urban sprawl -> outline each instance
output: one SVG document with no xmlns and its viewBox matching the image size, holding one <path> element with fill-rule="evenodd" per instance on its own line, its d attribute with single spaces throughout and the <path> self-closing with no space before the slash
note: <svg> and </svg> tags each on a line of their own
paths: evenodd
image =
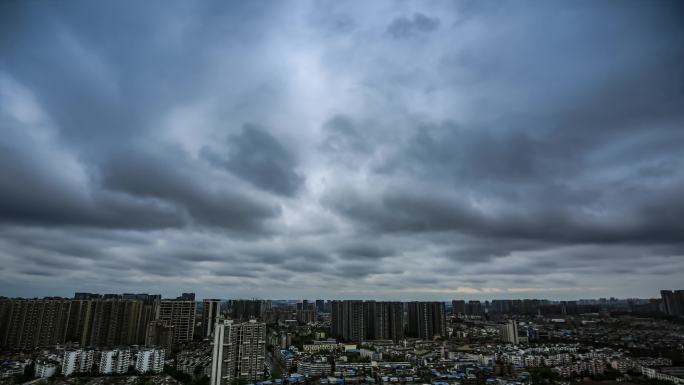
<svg viewBox="0 0 684 385">
<path fill-rule="evenodd" d="M 194 293 L 184 293 L 173 300 L 147 294 L 110 294 L 76 293 L 73 298 L 49 297 L 41 299 L 0 298 L 0 384 L 129 385 L 162 384 L 166 385 L 393 384 L 484 385 L 568 384 L 572 383 L 673 384 L 684 385 L 684 290 L 663 290 L 659 299 L 625 299 L 607 298 L 574 301 L 514 300 L 427 302 L 406 302 L 343 300 L 310 300 L 210 299 L 196 300 Z"/>
</svg>

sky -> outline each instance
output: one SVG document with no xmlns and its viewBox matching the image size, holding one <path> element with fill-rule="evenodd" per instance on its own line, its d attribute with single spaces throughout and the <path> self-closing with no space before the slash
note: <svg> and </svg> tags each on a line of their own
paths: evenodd
<svg viewBox="0 0 684 385">
<path fill-rule="evenodd" d="M 527 298 L 659 297 L 659 289 L 684 289 L 684 6 L 678 1 L 251 1 L 6 1 L 0 2 L 0 296 L 71 296 L 75 291 L 160 293 L 172 297 L 191 290 L 200 298 L 324 298 L 425 300 Z"/>
</svg>

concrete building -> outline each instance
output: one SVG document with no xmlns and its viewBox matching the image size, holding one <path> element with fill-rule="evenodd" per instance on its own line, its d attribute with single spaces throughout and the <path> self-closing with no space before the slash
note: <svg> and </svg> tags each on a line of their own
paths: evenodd
<svg viewBox="0 0 684 385">
<path fill-rule="evenodd" d="M 341 301 L 332 301 L 332 314 L 331 331 L 332 335 L 344 341 L 362 342 L 366 337 L 366 322 L 364 316 L 364 305 L 363 301 L 355 300 L 343 300 Z"/>
<path fill-rule="evenodd" d="M 513 320 L 509 320 L 506 324 L 502 325 L 500 331 L 502 341 L 508 343 L 517 344 L 520 342 L 518 334 L 518 330 L 517 323 Z"/>
<path fill-rule="evenodd" d="M 328 360 L 323 357 L 315 360 L 299 362 L 297 366 L 297 372 L 303 375 L 310 377 L 317 377 L 328 376 L 333 373 L 332 368 L 332 364 L 327 361 Z"/>
<path fill-rule="evenodd" d="M 165 349 L 146 348 L 138 351 L 136 356 L 135 369 L 140 373 L 146 373 L 150 372 L 157 373 L 161 373 L 164 367 L 165 353 Z"/>
<path fill-rule="evenodd" d="M 71 309 L 71 301 L 66 299 L 0 299 L 0 346 L 11 349 L 27 350 L 39 347 L 45 347 L 63 343 L 67 340 L 67 331 L 69 327 L 69 317 Z"/>
<path fill-rule="evenodd" d="M 457 316 L 462 315 L 460 316 L 465 315 L 466 307 L 465 301 L 463 300 L 453 300 L 452 303 L 452 315 Z"/>
<path fill-rule="evenodd" d="M 264 315 L 266 311 L 270 310 L 271 306 L 270 301 L 258 300 L 247 300 L 240 299 L 231 301 L 231 310 L 230 314 L 232 319 L 242 321 L 253 319 L 263 320 Z"/>
<path fill-rule="evenodd" d="M 148 323 L 145 341 L 145 345 L 149 347 L 160 347 L 166 349 L 171 349 L 173 345 L 174 331 L 175 327 L 167 325 L 164 321 L 151 321 Z"/>
<path fill-rule="evenodd" d="M 446 320 L 445 307 L 443 302 L 408 302 L 408 332 L 410 336 L 428 340 L 437 337 L 446 337 Z"/>
<path fill-rule="evenodd" d="M 76 350 L 69 350 L 65 351 L 62 361 L 62 374 L 65 376 L 69 376 L 75 373 L 87 373 L 91 371 L 94 361 L 94 350 L 78 349 Z"/>
<path fill-rule="evenodd" d="M 174 300 L 161 300 L 159 307 L 157 320 L 161 321 L 167 326 L 173 326 L 173 345 L 192 341 L 194 336 L 194 326 L 195 320 L 196 304 L 194 300 L 187 300 L 178 299 Z M 189 298 L 190 295 L 185 296 Z"/>
<path fill-rule="evenodd" d="M 364 304 L 364 318 L 366 322 L 366 339 L 373 340 L 388 340 L 399 341 L 404 338 L 404 310 L 402 302 L 384 302 L 366 301 Z"/>
<path fill-rule="evenodd" d="M 120 348 L 118 349 L 100 351 L 100 358 L 98 368 L 98 372 L 101 374 L 125 374 L 128 372 L 131 361 L 131 353 L 129 348 Z"/>
<path fill-rule="evenodd" d="M 252 320 L 238 324 L 232 320 L 221 320 L 216 324 L 214 332 L 214 341 L 212 355 L 211 385 L 230 385 L 233 381 L 241 378 L 249 382 L 257 381 L 263 378 L 266 340 L 266 324 Z"/>
<path fill-rule="evenodd" d="M 680 316 L 684 315 L 684 290 L 661 290 L 661 294 L 664 311 L 667 315 L 674 316 Z"/>
<path fill-rule="evenodd" d="M 58 365 L 56 362 L 47 361 L 41 360 L 37 360 L 35 366 L 35 378 L 47 378 L 51 377 L 56 374 L 56 372 Z"/>
<path fill-rule="evenodd" d="M 220 306 L 221 308 L 221 300 L 217 299 L 203 299 L 202 324 L 203 338 L 208 338 L 212 335 L 215 325 L 218 321 L 221 315 Z"/>
<path fill-rule="evenodd" d="M 470 300 L 465 306 L 465 311 L 466 315 L 471 316 L 482 316 L 484 313 L 484 307 L 482 303 L 480 301 L 476 300 Z"/>
</svg>

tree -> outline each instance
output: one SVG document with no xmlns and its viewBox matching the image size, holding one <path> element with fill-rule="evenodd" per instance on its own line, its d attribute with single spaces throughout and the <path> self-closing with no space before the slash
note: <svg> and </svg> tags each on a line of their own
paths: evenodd
<svg viewBox="0 0 684 385">
<path fill-rule="evenodd" d="M 280 370 L 276 369 L 275 369 L 270 373 L 270 377 L 273 379 L 276 379 L 282 377 L 282 372 Z"/>
</svg>

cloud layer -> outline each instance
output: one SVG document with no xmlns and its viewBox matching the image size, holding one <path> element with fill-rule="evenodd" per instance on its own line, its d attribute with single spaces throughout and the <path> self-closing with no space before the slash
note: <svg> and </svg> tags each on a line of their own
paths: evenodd
<svg viewBox="0 0 684 385">
<path fill-rule="evenodd" d="M 0 6 L 0 216 L 0 295 L 68 295 L 74 291 L 150 291 L 171 295 L 192 289 L 204 297 L 292 297 L 420 299 L 541 297 L 554 298 L 656 296 L 660 288 L 679 287 L 684 278 L 684 112 L 684 8 L 676 2 L 609 1 L 600 3 L 362 2 L 221 3 L 156 2 L 104 4 L 80 1 L 65 3 L 3 2 Z"/>
</svg>

